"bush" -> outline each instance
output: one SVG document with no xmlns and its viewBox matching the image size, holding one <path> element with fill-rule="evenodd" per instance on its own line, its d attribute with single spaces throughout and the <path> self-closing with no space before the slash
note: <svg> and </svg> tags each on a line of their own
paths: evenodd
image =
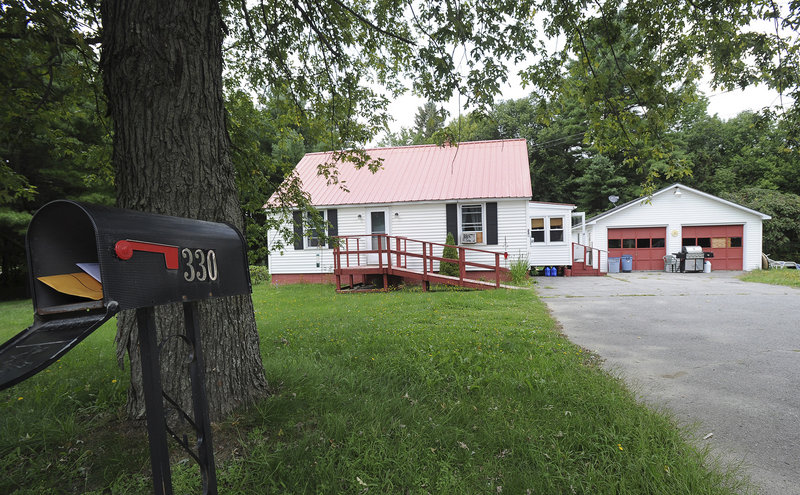
<svg viewBox="0 0 800 495">
<path fill-rule="evenodd" d="M 252 285 L 258 285 L 262 283 L 271 283 L 271 277 L 267 266 L 254 265 L 250 265 L 249 267 L 251 282 Z"/>
<path fill-rule="evenodd" d="M 524 285 L 529 277 L 529 268 L 530 268 L 528 256 L 519 255 L 516 259 L 512 261 L 509 267 L 510 271 L 512 285 Z"/>
<path fill-rule="evenodd" d="M 448 245 L 444 247 L 442 254 L 442 258 L 458 259 L 458 252 L 456 247 L 454 247 L 455 241 L 452 233 L 448 232 L 445 243 Z M 459 276 L 459 267 L 458 263 L 446 262 L 441 262 L 439 274 L 457 277 Z"/>
</svg>

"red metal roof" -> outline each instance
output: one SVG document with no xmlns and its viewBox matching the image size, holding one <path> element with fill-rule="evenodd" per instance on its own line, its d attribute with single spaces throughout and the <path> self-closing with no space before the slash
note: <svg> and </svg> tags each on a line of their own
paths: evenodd
<svg viewBox="0 0 800 495">
<path fill-rule="evenodd" d="M 318 206 L 337 205 L 493 198 L 530 198 L 532 194 L 526 141 L 522 139 L 460 143 L 456 146 L 425 145 L 371 149 L 366 150 L 373 159 L 383 159 L 382 168 L 373 174 L 365 167 L 357 170 L 350 162 L 337 163 L 339 181 L 348 191 L 335 184 L 328 186 L 326 178 L 318 174 L 318 165 L 332 163 L 332 152 L 312 153 L 306 154 L 296 167 L 304 191 L 310 195 L 312 204 Z"/>
</svg>

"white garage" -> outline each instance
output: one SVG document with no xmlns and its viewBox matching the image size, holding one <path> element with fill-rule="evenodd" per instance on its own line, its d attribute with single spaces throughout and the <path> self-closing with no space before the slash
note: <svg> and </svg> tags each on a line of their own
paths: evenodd
<svg viewBox="0 0 800 495">
<path fill-rule="evenodd" d="M 681 184 L 674 184 L 646 197 L 636 199 L 587 220 L 584 225 L 578 225 L 573 228 L 573 241 L 599 250 L 600 271 L 607 271 L 607 257 L 633 256 L 633 271 L 662 270 L 664 255 L 679 252 L 683 246 L 701 246 L 703 251 L 713 253 L 711 260 L 713 270 L 751 270 L 760 268 L 762 248 L 762 222 L 771 218 L 770 216 Z"/>
</svg>

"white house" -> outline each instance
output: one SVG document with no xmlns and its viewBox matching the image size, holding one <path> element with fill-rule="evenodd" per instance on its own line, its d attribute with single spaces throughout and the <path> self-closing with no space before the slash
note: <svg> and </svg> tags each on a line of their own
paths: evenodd
<svg viewBox="0 0 800 495">
<path fill-rule="evenodd" d="M 318 173 L 319 165 L 333 163 L 333 152 L 309 153 L 298 163 L 296 170 L 304 190 L 329 224 L 329 235 L 350 236 L 360 235 L 365 245 L 370 241 L 370 234 L 389 234 L 429 242 L 444 243 L 448 232 L 452 232 L 457 244 L 510 255 L 502 260 L 506 267 L 514 259 L 528 257 L 531 265 L 567 265 L 570 257 L 569 236 L 573 206 L 531 202 L 531 187 L 527 146 L 525 139 L 464 142 L 454 146 L 427 145 L 384 148 L 366 150 L 371 157 L 382 161 L 382 168 L 373 174 L 365 168 L 357 169 L 349 162 L 337 162 L 339 185 L 330 183 Z M 274 283 L 331 281 L 334 266 L 333 249 L 320 243 L 314 232 L 303 231 L 301 213 L 296 211 L 292 222 L 297 240 L 281 252 L 271 249 L 269 265 Z M 492 253 L 471 253 L 470 261 L 493 264 L 496 258 Z M 422 260 L 410 259 L 408 268 L 421 268 Z M 271 230 L 269 239 L 275 239 L 278 233 Z"/>
<path fill-rule="evenodd" d="M 664 270 L 664 255 L 680 252 L 682 246 L 701 246 L 703 250 L 715 254 L 710 260 L 713 270 L 751 270 L 760 268 L 762 248 L 762 222 L 771 218 L 770 216 L 681 184 L 674 184 L 656 192 L 652 196 L 636 199 L 587 220 L 585 224 L 573 226 L 573 241 L 599 250 L 599 267 L 602 272 L 607 270 L 607 258 L 628 255 L 633 255 L 633 270 Z"/>
</svg>

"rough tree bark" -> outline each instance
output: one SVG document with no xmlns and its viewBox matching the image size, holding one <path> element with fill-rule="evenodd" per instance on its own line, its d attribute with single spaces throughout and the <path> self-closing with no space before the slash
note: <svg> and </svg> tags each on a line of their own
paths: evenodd
<svg viewBox="0 0 800 495">
<path fill-rule="evenodd" d="M 229 140 L 225 126 L 222 74 L 223 23 L 217 0 L 130 0 L 124 1 L 106 0 L 101 7 L 103 30 L 101 64 L 109 107 L 114 124 L 113 162 L 116 173 L 117 200 L 120 207 L 207 220 L 228 222 L 242 229 L 242 219 L 234 181 L 234 169 L 229 154 Z M 220 418 L 239 405 L 248 403 L 267 392 L 267 385 L 262 365 L 251 297 L 246 296 L 203 301 L 200 308 L 208 397 L 212 420 Z M 126 350 L 130 356 L 131 384 L 128 395 L 128 413 L 133 418 L 143 417 L 144 408 L 135 314 L 122 314 L 118 320 L 117 351 L 121 364 Z M 190 389 L 186 365 L 187 351 L 177 338 L 167 339 L 161 354 L 164 390 L 181 404 L 186 411 L 191 411 Z M 160 341 L 183 330 L 183 314 L 179 305 L 158 307 L 156 314 Z"/>
</svg>

